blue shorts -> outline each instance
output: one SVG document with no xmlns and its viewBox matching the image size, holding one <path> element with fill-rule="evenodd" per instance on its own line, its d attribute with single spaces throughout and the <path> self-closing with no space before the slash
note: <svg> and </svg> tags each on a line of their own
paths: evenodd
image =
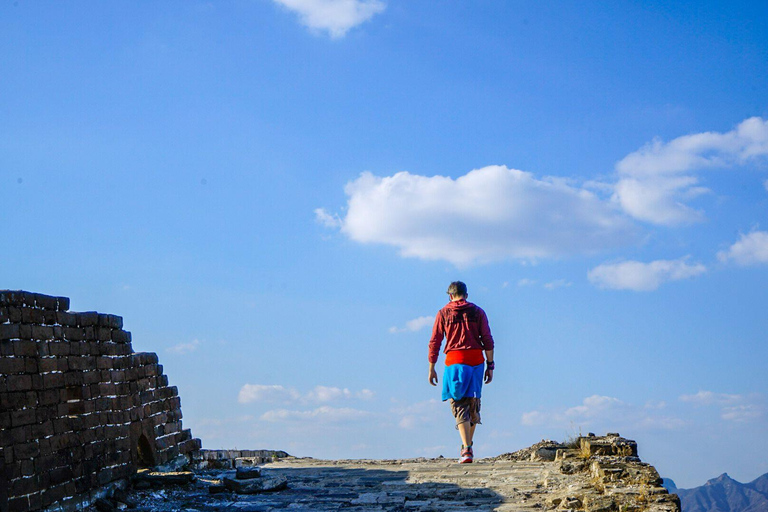
<svg viewBox="0 0 768 512">
<path fill-rule="evenodd" d="M 454 364 L 449 366 L 445 366 L 443 378 L 442 398 L 443 402 L 449 399 L 458 400 L 466 397 L 477 398 L 481 398 L 485 363 L 475 366 L 471 366 L 463 364 Z"/>
</svg>

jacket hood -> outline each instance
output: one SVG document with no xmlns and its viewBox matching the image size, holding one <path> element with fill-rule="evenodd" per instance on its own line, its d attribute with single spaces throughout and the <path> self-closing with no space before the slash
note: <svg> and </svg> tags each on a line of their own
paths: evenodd
<svg viewBox="0 0 768 512">
<path fill-rule="evenodd" d="M 454 310 L 459 310 L 466 309 L 474 307 L 474 304 L 465 300 L 458 301 L 452 301 L 447 304 L 447 307 Z"/>
</svg>

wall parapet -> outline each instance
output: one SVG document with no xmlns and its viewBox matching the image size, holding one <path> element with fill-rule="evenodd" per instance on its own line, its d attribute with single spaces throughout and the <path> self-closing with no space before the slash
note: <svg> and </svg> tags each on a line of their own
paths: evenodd
<svg viewBox="0 0 768 512">
<path fill-rule="evenodd" d="M 80 506 L 109 485 L 129 477 L 140 467 L 164 464 L 181 455 L 188 455 L 201 449 L 200 440 L 193 438 L 190 430 L 182 428 L 181 404 L 177 388 L 170 385 L 156 354 L 133 352 L 130 332 L 123 329 L 123 320 L 120 316 L 95 312 L 70 312 L 70 299 L 22 291 L 1 290 L 0 295 L 0 511 L 33 511 L 56 505 L 66 510 Z"/>
</svg>

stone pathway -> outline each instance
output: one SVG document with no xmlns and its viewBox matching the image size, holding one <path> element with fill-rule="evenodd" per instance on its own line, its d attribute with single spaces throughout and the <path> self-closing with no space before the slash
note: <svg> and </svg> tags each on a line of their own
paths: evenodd
<svg viewBox="0 0 768 512">
<path fill-rule="evenodd" d="M 289 488 L 280 492 L 252 495 L 208 494 L 208 486 L 218 483 L 223 472 L 200 473 L 193 489 L 134 492 L 133 498 L 141 510 L 193 510 L 206 511 L 219 510 L 249 512 L 273 510 L 419 511 L 485 510 L 506 511 L 530 511 L 554 508 L 551 501 L 553 493 L 581 494 L 589 486 L 584 475 L 564 475 L 548 462 L 477 461 L 472 464 L 460 464 L 446 459 L 390 461 L 327 461 L 311 459 L 284 459 L 278 462 L 262 465 L 263 476 L 280 475 L 287 477 Z"/>
</svg>

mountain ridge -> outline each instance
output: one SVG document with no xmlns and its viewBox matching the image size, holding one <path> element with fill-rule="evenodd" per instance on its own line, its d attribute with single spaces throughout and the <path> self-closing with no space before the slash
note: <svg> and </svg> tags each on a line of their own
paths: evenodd
<svg viewBox="0 0 768 512">
<path fill-rule="evenodd" d="M 760 476 L 748 483 L 741 483 L 724 473 L 717 477 L 709 480 L 701 486 L 689 489 L 679 489 L 671 479 L 664 479 L 664 486 L 671 493 L 677 494 L 680 498 L 683 512 L 768 512 L 768 473 Z"/>
</svg>

